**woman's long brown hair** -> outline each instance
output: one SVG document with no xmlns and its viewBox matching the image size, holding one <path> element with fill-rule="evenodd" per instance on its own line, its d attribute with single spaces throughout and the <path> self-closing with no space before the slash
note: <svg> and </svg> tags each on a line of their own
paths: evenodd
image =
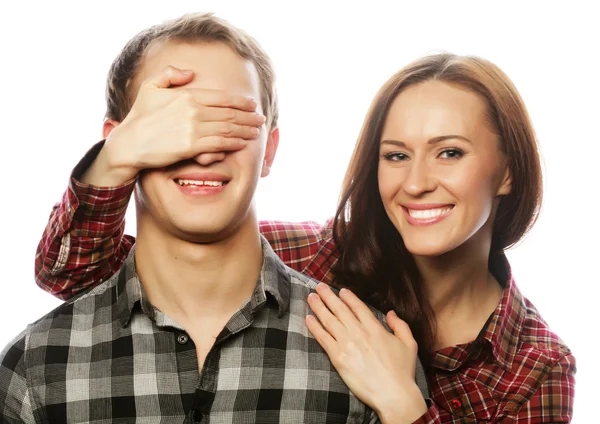
<svg viewBox="0 0 600 424">
<path fill-rule="evenodd" d="M 393 101 L 400 92 L 410 86 L 432 80 L 442 81 L 468 89 L 482 97 L 487 102 L 489 125 L 499 136 L 501 150 L 506 154 L 512 179 L 512 191 L 501 199 L 494 222 L 491 255 L 499 253 L 518 242 L 537 220 L 542 198 L 542 172 L 534 131 L 524 104 L 513 83 L 497 66 L 481 58 L 459 56 L 451 54 L 437 54 L 422 58 L 408 65 L 388 80 L 375 97 L 367 114 L 346 174 L 334 223 L 333 235 L 341 255 L 334 268 L 335 284 L 350 288 L 358 295 L 382 311 L 393 310 L 408 323 L 419 346 L 419 354 L 425 365 L 432 354 L 436 336 L 435 317 L 413 258 L 405 246 L 401 237 L 384 210 L 378 187 L 378 172 L 380 141 L 384 124 Z"/>
</svg>

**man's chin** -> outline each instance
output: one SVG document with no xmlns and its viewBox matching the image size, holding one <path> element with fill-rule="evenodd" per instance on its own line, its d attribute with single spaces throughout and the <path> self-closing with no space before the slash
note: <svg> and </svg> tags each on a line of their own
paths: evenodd
<svg viewBox="0 0 600 424">
<path fill-rule="evenodd" d="M 215 243 L 226 240 L 234 235 L 240 229 L 240 222 L 227 222 L 223 221 L 221 222 L 205 223 L 201 225 L 194 223 L 188 223 L 188 225 L 177 225 L 176 229 L 178 233 L 178 237 L 183 240 L 193 243 L 200 243 L 204 244 Z"/>
<path fill-rule="evenodd" d="M 193 243 L 215 243 L 226 240 L 232 237 L 248 224 L 252 221 L 253 214 L 246 214 L 232 213 L 228 210 L 214 211 L 209 214 L 197 214 L 193 216 L 179 216 L 171 220 L 169 225 L 179 239 Z"/>
<path fill-rule="evenodd" d="M 231 229 L 223 228 L 188 228 L 186 229 L 180 229 L 180 233 L 179 235 L 180 239 L 191 243 L 206 244 L 216 243 L 224 240 L 230 237 L 232 233 Z"/>
</svg>

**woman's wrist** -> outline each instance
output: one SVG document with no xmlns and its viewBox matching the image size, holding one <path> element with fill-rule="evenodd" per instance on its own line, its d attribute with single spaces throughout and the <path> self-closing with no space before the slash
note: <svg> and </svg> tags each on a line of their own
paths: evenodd
<svg viewBox="0 0 600 424">
<path fill-rule="evenodd" d="M 393 424 L 412 423 L 426 413 L 428 409 L 427 404 L 424 399 L 418 386 L 415 384 L 407 390 L 395 391 L 394 396 L 385 397 L 381 397 L 379 402 L 373 408 L 383 424 Z"/>
</svg>

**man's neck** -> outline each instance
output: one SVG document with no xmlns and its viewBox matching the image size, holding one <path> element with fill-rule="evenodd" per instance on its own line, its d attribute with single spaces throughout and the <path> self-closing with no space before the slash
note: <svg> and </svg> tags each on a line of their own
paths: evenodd
<svg viewBox="0 0 600 424">
<path fill-rule="evenodd" d="M 208 320 L 221 320 L 225 317 L 229 318 L 250 297 L 256 286 L 262 265 L 262 248 L 256 219 L 249 219 L 233 235 L 217 242 L 204 244 L 192 243 L 178 239 L 157 229 L 151 225 L 138 225 L 138 235 L 135 254 L 136 271 L 151 303 L 163 312 L 173 318 L 185 327 L 201 325 Z"/>
</svg>

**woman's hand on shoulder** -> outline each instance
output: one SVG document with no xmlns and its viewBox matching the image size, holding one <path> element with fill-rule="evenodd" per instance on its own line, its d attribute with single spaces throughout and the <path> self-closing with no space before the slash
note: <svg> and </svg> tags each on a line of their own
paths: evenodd
<svg viewBox="0 0 600 424">
<path fill-rule="evenodd" d="M 377 319 L 368 306 L 349 290 L 341 289 L 339 297 L 325 284 L 318 284 L 317 293 L 309 295 L 308 302 L 315 315 L 306 316 L 306 324 L 317 341 L 327 353 L 332 363 L 350 390 L 363 402 L 376 411 L 383 422 L 406 422 L 411 423 L 427 411 L 427 406 L 415 381 L 415 375 L 418 347 L 407 324 L 392 311 L 387 314 L 386 321 L 394 333 L 390 333 Z"/>
</svg>

